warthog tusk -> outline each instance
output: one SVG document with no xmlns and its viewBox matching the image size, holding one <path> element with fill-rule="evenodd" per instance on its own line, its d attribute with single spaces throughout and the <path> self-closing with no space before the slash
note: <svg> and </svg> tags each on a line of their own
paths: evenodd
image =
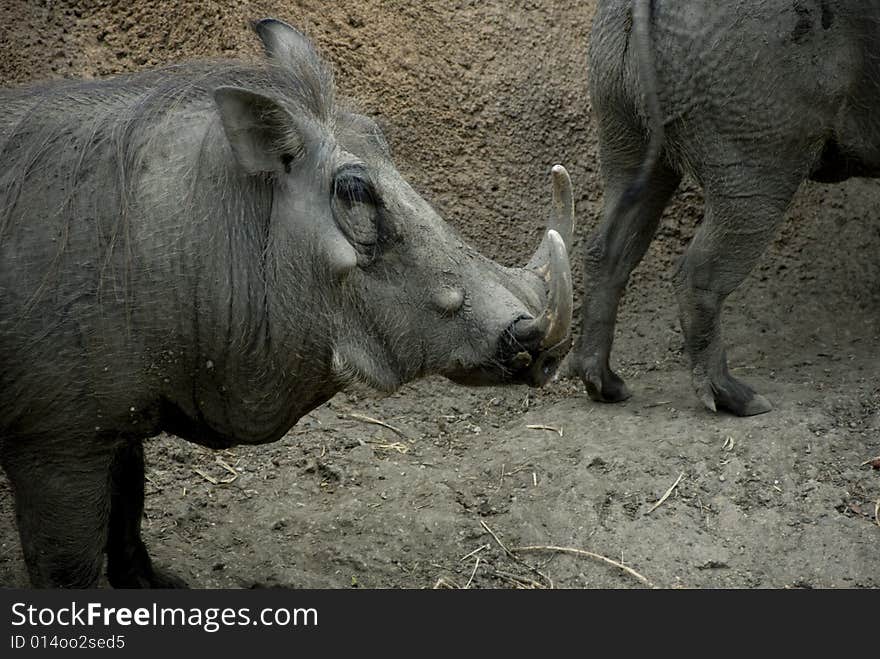
<svg viewBox="0 0 880 659">
<path fill-rule="evenodd" d="M 528 321 L 520 321 L 518 327 L 523 334 L 537 334 L 542 337 L 541 344 L 542 349 L 554 348 L 566 342 L 569 335 L 572 321 L 573 291 L 570 266 L 564 242 L 557 230 L 549 229 L 544 241 L 548 248 L 549 256 L 545 279 L 548 286 L 546 303 L 542 312 L 535 319 Z"/>
<path fill-rule="evenodd" d="M 574 205 L 571 178 L 563 165 L 556 165 L 551 169 L 552 191 L 551 213 L 547 223 L 548 230 L 554 230 L 562 237 L 567 253 L 570 253 L 572 245 L 574 228 Z M 538 271 L 547 281 L 549 260 L 549 247 L 546 236 L 527 265 L 528 269 Z"/>
<path fill-rule="evenodd" d="M 551 171 L 553 187 L 552 194 L 553 213 L 547 229 L 555 229 L 563 239 L 567 252 L 571 254 L 574 225 L 574 204 L 571 179 L 565 167 L 556 164 Z"/>
</svg>

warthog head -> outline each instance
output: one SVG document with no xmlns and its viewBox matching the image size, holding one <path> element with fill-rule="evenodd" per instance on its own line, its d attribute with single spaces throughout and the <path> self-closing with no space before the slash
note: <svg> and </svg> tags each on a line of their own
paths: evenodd
<svg viewBox="0 0 880 659">
<path fill-rule="evenodd" d="M 285 244 L 289 262 L 277 264 L 276 287 L 289 290 L 285 312 L 299 328 L 308 326 L 326 336 L 331 376 L 339 387 L 358 381 L 387 392 L 423 374 L 440 373 L 465 384 L 521 382 L 537 386 L 546 382 L 569 347 L 572 306 L 571 276 L 567 253 L 573 230 L 572 186 L 563 167 L 553 168 L 554 219 L 535 255 L 524 269 L 505 268 L 486 258 L 465 243 L 397 172 L 381 129 L 368 117 L 334 108 L 327 99 L 305 98 L 295 107 L 289 97 L 276 97 L 264 91 L 223 85 L 213 93 L 224 131 L 237 163 L 248 175 L 273 181 L 270 230 L 276 251 Z M 255 26 L 273 66 L 296 69 L 298 79 L 308 78 L 312 84 L 305 88 L 331 94 L 333 79 L 304 36 L 281 21 L 266 19 Z"/>
</svg>

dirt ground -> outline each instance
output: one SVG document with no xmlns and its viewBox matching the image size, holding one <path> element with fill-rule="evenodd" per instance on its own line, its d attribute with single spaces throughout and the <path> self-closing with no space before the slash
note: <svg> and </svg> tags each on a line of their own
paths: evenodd
<svg viewBox="0 0 880 659">
<path fill-rule="evenodd" d="M 500 546 L 554 545 L 587 550 L 622 562 L 659 587 L 877 587 L 880 583 L 880 473 L 863 463 L 880 454 L 880 209 L 880 184 L 858 179 L 839 186 L 804 185 L 770 251 L 728 305 L 725 328 L 732 371 L 758 387 L 776 406 L 770 414 L 744 419 L 708 413 L 691 392 L 670 282 L 671 270 L 701 216 L 700 190 L 686 183 L 669 209 L 657 240 L 631 281 L 620 317 L 614 359 L 635 393 L 624 405 L 592 404 L 579 381 L 557 381 L 541 391 L 518 387 L 466 389 L 439 379 L 424 380 L 382 400 L 369 392 L 344 393 L 309 415 L 277 444 L 215 453 L 167 436 L 149 443 L 145 537 L 157 561 L 198 587 L 321 587 L 642 587 L 635 575 L 591 557 L 521 550 L 508 554 Z M 337 4 L 318 0 L 142 2 L 1 0 L 0 5 L 0 83 L 11 84 L 45 77 L 103 75 L 198 56 L 258 52 L 246 20 L 275 15 L 305 29 L 334 64 L 340 88 L 384 123 L 400 169 L 481 251 L 509 265 L 522 261 L 538 242 L 549 196 L 547 172 L 556 161 L 567 165 L 577 186 L 578 247 L 596 220 L 601 199 L 594 127 L 585 86 L 587 44 L 594 1 L 425 0 L 418 2 L 355 0 Z M 9 484 L 0 474 L 0 585 L 28 585 L 14 525 Z"/>
</svg>

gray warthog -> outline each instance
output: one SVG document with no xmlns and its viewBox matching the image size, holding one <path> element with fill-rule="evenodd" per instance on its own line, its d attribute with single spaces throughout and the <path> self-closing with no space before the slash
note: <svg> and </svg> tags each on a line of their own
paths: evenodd
<svg viewBox="0 0 880 659">
<path fill-rule="evenodd" d="M 302 35 L 280 21 L 265 20 L 254 25 L 268 56 L 255 63 L 228 61 L 196 62 L 102 80 L 60 82 L 0 91 L 0 460 L 14 487 L 19 532 L 29 573 L 34 586 L 91 586 L 97 581 L 106 550 L 109 582 L 116 587 L 175 586 L 179 581 L 154 569 L 140 535 L 144 492 L 143 440 L 163 430 L 212 448 L 280 439 L 299 418 L 354 381 L 388 391 L 424 374 L 441 373 L 464 383 L 546 382 L 568 349 L 572 302 L 567 250 L 573 219 L 570 184 L 564 168 L 553 168 L 556 217 L 531 263 L 524 269 L 503 268 L 469 248 L 398 174 L 377 124 L 335 104 L 332 75 Z"/>
<path fill-rule="evenodd" d="M 769 401 L 729 374 L 720 327 L 723 301 L 746 277 L 770 240 L 796 190 L 805 178 L 833 183 L 854 176 L 880 176 L 880 3 L 875 0 L 768 0 L 721 2 L 601 0 L 593 23 L 590 58 L 590 90 L 599 126 L 601 164 L 605 197 L 602 223 L 587 245 L 583 329 L 571 361 L 594 400 L 619 401 L 630 396 L 625 384 L 608 366 L 618 302 L 632 270 L 642 258 L 656 230 L 663 209 L 686 172 L 704 187 L 705 217 L 674 276 L 681 320 L 696 393 L 708 409 L 722 408 L 741 416 L 769 411 Z"/>
</svg>

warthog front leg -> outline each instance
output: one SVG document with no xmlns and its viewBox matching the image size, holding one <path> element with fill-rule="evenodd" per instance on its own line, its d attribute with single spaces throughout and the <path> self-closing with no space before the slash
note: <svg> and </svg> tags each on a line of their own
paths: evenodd
<svg viewBox="0 0 880 659">
<path fill-rule="evenodd" d="M 100 575 L 110 509 L 109 476 L 114 447 L 89 438 L 67 437 L 62 441 L 40 437 L 7 439 L 0 446 L 0 459 L 15 491 L 16 516 L 23 551 L 32 586 L 38 588 L 87 588 L 95 586 Z"/>
<path fill-rule="evenodd" d="M 142 441 L 130 441 L 119 448 L 114 458 L 112 470 L 112 491 L 107 549 L 108 561 L 108 579 L 113 588 L 185 588 L 187 584 L 177 577 L 154 568 L 144 543 L 141 538 L 141 526 L 144 504 L 144 458 Z"/>
</svg>

